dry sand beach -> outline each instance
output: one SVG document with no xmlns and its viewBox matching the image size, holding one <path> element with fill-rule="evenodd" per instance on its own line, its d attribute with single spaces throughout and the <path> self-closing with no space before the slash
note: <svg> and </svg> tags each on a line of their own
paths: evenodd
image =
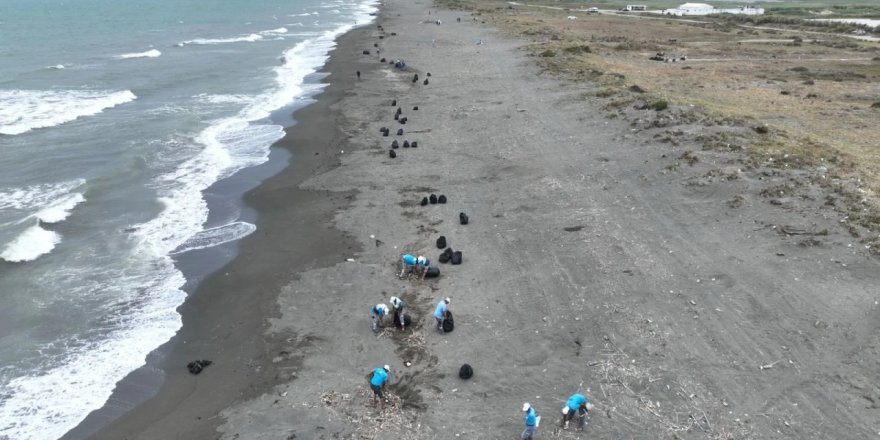
<svg viewBox="0 0 880 440">
<path fill-rule="evenodd" d="M 877 258 L 838 226 L 839 218 L 807 199 L 778 196 L 773 204 L 752 195 L 784 185 L 796 174 L 822 173 L 816 169 L 783 170 L 743 166 L 741 154 L 657 141 L 659 129 L 633 129 L 627 120 L 606 118 L 600 102 L 582 99 L 602 85 L 570 82 L 546 74 L 526 54 L 523 41 L 502 37 L 494 27 L 468 12 L 437 9 L 430 2 L 385 1 L 379 22 L 345 35 L 328 66 L 330 88 L 295 118 L 300 122 L 281 143 L 293 151 L 293 165 L 252 192 L 247 200 L 260 214 L 259 232 L 244 240 L 239 258 L 204 283 L 184 307 L 185 326 L 159 364 L 170 369 L 160 393 L 94 436 L 113 439 L 520 438 L 523 402 L 529 402 L 544 417 L 535 438 L 853 438 L 880 436 Z M 411 330 L 370 332 L 369 308 L 401 295 L 417 322 Z M 581 391 L 596 405 L 585 433 L 559 429 L 558 420 L 565 398 Z M 438 280 L 397 279 L 397 262 L 403 252 L 428 255 L 443 271 Z M 374 408 L 367 380 L 371 369 L 390 363 L 389 407 Z M 449 295 L 457 326 L 451 334 L 437 334 L 431 315 L 436 302 Z M 435 240 L 442 235 L 463 255 L 463 265 L 438 264 Z M 679 129 L 708 134 L 735 128 L 690 121 Z M 195 358 L 216 362 L 197 377 L 185 373 L 184 364 Z M 447 195 L 447 204 L 420 206 L 420 199 L 430 194 Z M 473 365 L 476 376 L 464 382 L 456 373 L 463 362 Z M 418 141 L 418 148 L 389 150 L 392 139 Z M 406 70 L 379 62 L 379 57 L 406 60 Z M 458 224 L 460 211 L 471 217 L 468 225 Z M 393 120 L 398 106 L 408 123 Z M 647 120 L 656 113 L 640 109 Z"/>
</svg>

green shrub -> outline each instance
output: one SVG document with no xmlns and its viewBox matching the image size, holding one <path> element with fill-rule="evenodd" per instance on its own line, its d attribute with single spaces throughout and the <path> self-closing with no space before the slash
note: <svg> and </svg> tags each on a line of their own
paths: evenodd
<svg viewBox="0 0 880 440">
<path fill-rule="evenodd" d="M 656 111 L 660 111 L 665 110 L 668 108 L 668 102 L 665 100 L 660 99 L 655 101 L 651 103 L 649 107 L 654 110 Z"/>
</svg>

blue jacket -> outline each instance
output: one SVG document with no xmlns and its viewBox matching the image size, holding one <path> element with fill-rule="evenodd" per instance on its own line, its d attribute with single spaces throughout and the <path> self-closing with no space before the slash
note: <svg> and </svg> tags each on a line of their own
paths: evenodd
<svg viewBox="0 0 880 440">
<path fill-rule="evenodd" d="M 570 410 L 577 411 L 581 405 L 588 402 L 587 398 L 581 394 L 575 394 L 571 396 L 567 401 L 567 405 Z"/>
<path fill-rule="evenodd" d="M 373 375 L 370 381 L 371 385 L 380 387 L 384 385 L 388 378 L 388 373 L 382 368 L 377 368 L 373 370 Z"/>
<path fill-rule="evenodd" d="M 415 266 L 416 264 L 416 257 L 410 254 L 406 254 L 402 257 L 404 264 L 405 264 L 409 266 Z"/>
<path fill-rule="evenodd" d="M 379 317 L 383 317 L 385 314 L 384 309 L 380 308 L 377 305 L 372 307 L 371 311 L 371 315 L 375 315 Z"/>
<path fill-rule="evenodd" d="M 536 412 L 533 407 L 532 409 L 531 406 L 525 413 L 525 422 L 526 426 L 535 426 L 537 419 L 536 421 L 537 416 Z"/>
<path fill-rule="evenodd" d="M 445 301 L 446 300 L 441 300 L 439 304 L 437 306 L 434 313 L 434 317 L 437 319 L 441 319 L 445 318 L 445 313 L 447 309 L 447 305 Z"/>
</svg>

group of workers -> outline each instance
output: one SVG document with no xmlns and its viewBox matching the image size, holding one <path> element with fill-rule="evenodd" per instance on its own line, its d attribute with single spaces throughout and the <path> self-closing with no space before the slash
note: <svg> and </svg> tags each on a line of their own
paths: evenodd
<svg viewBox="0 0 880 440">
<path fill-rule="evenodd" d="M 592 406 L 586 396 L 578 393 L 570 396 L 561 410 L 562 414 L 560 425 L 567 429 L 571 420 L 577 417 L 577 431 L 583 430 L 587 423 L 587 418 Z M 523 406 L 525 428 L 521 435 L 521 439 L 526 440 L 532 440 L 540 420 L 535 409 L 528 403 L 524 403 Z"/>
<path fill-rule="evenodd" d="M 578 393 L 570 396 L 561 410 L 562 414 L 560 425 L 567 429 L 573 419 L 577 419 L 577 431 L 583 430 L 587 423 L 587 418 L 592 406 L 586 396 Z M 390 299 L 391 308 L 381 303 L 371 307 L 372 329 L 374 333 L 383 327 L 383 319 L 393 311 L 393 322 L 399 325 L 401 331 L 406 329 L 405 309 L 406 305 L 402 299 L 394 295 Z M 369 382 L 374 395 L 374 404 L 379 403 L 383 410 L 385 406 L 384 391 L 390 371 L 390 365 L 385 365 L 381 368 L 375 368 L 372 372 Z M 416 257 L 410 254 L 405 254 L 402 259 L 400 278 L 409 273 L 415 273 L 423 279 L 430 265 L 430 260 L 422 256 Z M 523 403 L 525 428 L 521 435 L 522 440 L 532 440 L 540 421 L 537 411 L 528 403 Z M 452 299 L 446 296 L 437 305 L 433 314 L 436 321 L 438 332 L 444 333 L 444 321 L 449 314 L 449 305 Z"/>
<path fill-rule="evenodd" d="M 431 264 L 430 260 L 423 256 L 416 257 L 410 254 L 404 254 L 401 261 L 401 271 L 398 278 L 403 278 L 406 274 L 412 273 L 416 274 L 420 279 L 424 279 Z"/>
<path fill-rule="evenodd" d="M 384 327 L 384 321 L 386 317 L 392 315 L 393 309 L 393 318 L 392 322 L 399 326 L 401 330 L 405 330 L 407 325 L 405 312 L 406 304 L 402 299 L 394 295 L 390 299 L 391 308 L 382 302 L 373 306 L 370 311 L 372 323 L 372 330 L 375 332 Z M 449 307 L 452 298 L 446 297 L 439 302 L 436 307 L 433 315 L 437 325 L 437 331 L 444 334 L 444 322 L 450 314 Z"/>
</svg>

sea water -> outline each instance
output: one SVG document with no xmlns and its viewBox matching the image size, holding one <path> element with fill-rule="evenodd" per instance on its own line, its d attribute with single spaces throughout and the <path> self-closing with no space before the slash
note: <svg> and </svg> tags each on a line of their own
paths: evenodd
<svg viewBox="0 0 880 440">
<path fill-rule="evenodd" d="M 270 145 L 282 137 L 283 127 L 272 122 L 271 114 L 306 100 L 321 89 L 320 77 L 312 74 L 324 64 L 337 36 L 356 26 L 368 23 L 376 7 L 373 0 L 229 0 L 221 2 L 194 0 L 4 0 L 0 17 L 0 439 L 56 439 L 78 424 L 89 412 L 102 406 L 119 380 L 143 364 L 147 354 L 172 337 L 182 324 L 176 308 L 185 300 L 184 279 L 172 256 L 240 239 L 256 230 L 233 210 L 211 224 L 203 191 L 215 182 L 267 161 Z"/>
</svg>

